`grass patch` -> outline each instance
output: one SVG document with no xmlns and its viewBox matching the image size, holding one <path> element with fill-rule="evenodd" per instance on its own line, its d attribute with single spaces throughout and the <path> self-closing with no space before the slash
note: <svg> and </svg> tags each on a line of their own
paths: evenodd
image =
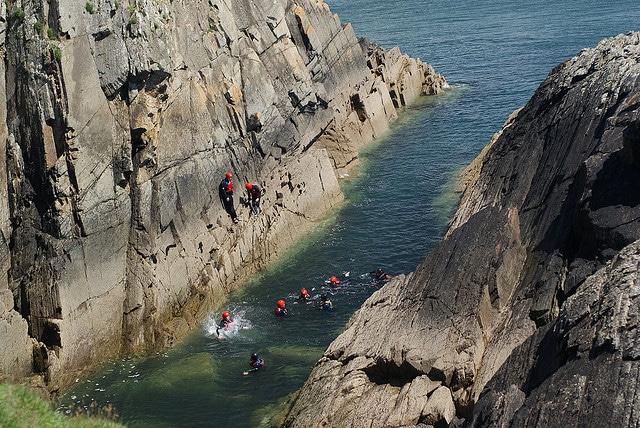
<svg viewBox="0 0 640 428">
<path fill-rule="evenodd" d="M 9 384 L 2 384 L 0 387 L 0 426 L 10 428 L 34 427 L 65 428 L 115 428 L 123 426 L 111 421 L 100 419 L 81 416 L 67 417 L 54 411 L 51 404 L 33 394 L 23 387 Z"/>
</svg>

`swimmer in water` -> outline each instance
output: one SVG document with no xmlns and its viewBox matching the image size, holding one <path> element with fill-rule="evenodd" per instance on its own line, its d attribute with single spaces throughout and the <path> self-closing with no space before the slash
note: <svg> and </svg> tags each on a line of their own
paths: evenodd
<svg viewBox="0 0 640 428">
<path fill-rule="evenodd" d="M 221 331 L 222 331 L 226 330 L 231 323 L 232 323 L 229 312 L 225 311 L 223 312 L 222 313 L 222 318 L 217 328 L 216 329 L 216 333 L 219 339 L 223 338 L 222 337 Z"/>
<path fill-rule="evenodd" d="M 265 364 L 264 360 L 258 357 L 257 353 L 252 353 L 250 357 L 250 362 L 249 362 L 252 368 L 250 370 L 243 372 L 243 375 L 247 375 L 251 372 L 258 371 L 264 368 Z"/>
<path fill-rule="evenodd" d="M 320 297 L 320 303 L 319 308 L 322 310 L 332 310 L 333 306 L 331 300 L 329 300 L 326 294 L 322 294 Z"/>
<path fill-rule="evenodd" d="M 305 302 L 309 301 L 311 297 L 305 288 L 302 288 L 300 291 L 300 296 L 299 294 L 298 300 L 305 301 Z"/>
<path fill-rule="evenodd" d="M 285 307 L 285 303 L 284 300 L 277 300 L 277 305 L 274 311 L 274 312 L 276 316 L 284 317 L 288 315 L 288 311 Z"/>
</svg>

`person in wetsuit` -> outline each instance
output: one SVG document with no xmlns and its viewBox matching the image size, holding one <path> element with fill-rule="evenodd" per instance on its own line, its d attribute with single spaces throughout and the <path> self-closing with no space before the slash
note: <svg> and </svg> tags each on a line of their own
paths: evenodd
<svg viewBox="0 0 640 428">
<path fill-rule="evenodd" d="M 285 307 L 285 304 L 284 300 L 277 300 L 277 305 L 274 311 L 275 315 L 283 317 L 288 315 L 288 311 Z"/>
<path fill-rule="evenodd" d="M 247 375 L 251 372 L 257 371 L 263 369 L 265 365 L 265 364 L 264 360 L 258 357 L 257 353 L 252 353 L 250 357 L 250 364 L 252 368 L 250 370 L 243 372 L 243 375 Z"/>
<path fill-rule="evenodd" d="M 230 325 L 232 321 L 231 321 L 229 312 L 225 311 L 223 312 L 222 313 L 222 318 L 216 330 L 216 332 L 218 336 L 218 338 L 221 338 L 221 330 L 226 330 L 226 328 Z"/>
<path fill-rule="evenodd" d="M 261 190 L 257 184 L 253 184 L 248 181 L 245 186 L 247 190 L 248 196 L 248 202 L 255 216 L 257 216 L 262 212 L 262 208 L 260 204 Z"/>
<path fill-rule="evenodd" d="M 374 271 L 370 272 L 370 276 L 371 274 L 373 276 L 375 281 L 384 281 L 388 280 L 392 277 L 391 276 L 386 274 L 381 268 L 379 268 Z"/>
<path fill-rule="evenodd" d="M 322 310 L 331 310 L 333 307 L 331 300 L 329 300 L 326 294 L 322 294 L 320 298 L 320 302 L 319 307 Z"/>
<path fill-rule="evenodd" d="M 225 179 L 222 180 L 219 186 L 219 195 L 224 207 L 226 212 L 230 215 L 234 223 L 238 223 L 240 220 L 237 215 L 234 207 L 233 198 L 233 188 L 232 175 L 229 171 L 225 175 Z"/>
<path fill-rule="evenodd" d="M 305 288 L 302 288 L 300 291 L 300 296 L 299 294 L 298 300 L 304 301 L 305 302 L 309 301 L 311 297 Z"/>
</svg>

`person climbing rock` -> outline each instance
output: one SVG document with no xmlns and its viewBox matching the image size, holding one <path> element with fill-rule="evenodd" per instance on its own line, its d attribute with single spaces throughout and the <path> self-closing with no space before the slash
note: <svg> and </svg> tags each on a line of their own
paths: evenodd
<svg viewBox="0 0 640 428">
<path fill-rule="evenodd" d="M 275 315 L 277 316 L 281 316 L 283 317 L 288 315 L 288 311 L 285 307 L 285 303 L 284 300 L 277 300 L 277 305 L 274 311 Z"/>
<path fill-rule="evenodd" d="M 222 313 L 222 318 L 216 330 L 216 334 L 218 335 L 218 338 L 222 338 L 222 336 L 221 331 L 222 331 L 226 330 L 228 326 L 232 323 L 229 312 L 225 311 L 223 312 Z"/>
<path fill-rule="evenodd" d="M 248 196 L 248 202 L 255 216 L 257 216 L 262 212 L 262 208 L 260 204 L 261 193 L 261 189 L 257 184 L 253 184 L 248 181 L 245 186 L 247 190 Z"/>
<path fill-rule="evenodd" d="M 224 207 L 226 211 L 231 217 L 234 223 L 238 223 L 240 220 L 237 215 L 234 208 L 233 199 L 233 189 L 232 174 L 229 172 L 227 172 L 224 179 L 221 182 L 219 188 L 219 195 Z"/>
<path fill-rule="evenodd" d="M 251 372 L 257 371 L 263 369 L 265 365 L 265 364 L 264 360 L 258 357 L 257 353 L 252 353 L 250 357 L 250 364 L 252 368 L 250 370 L 243 372 L 243 375 L 247 375 Z"/>
</svg>

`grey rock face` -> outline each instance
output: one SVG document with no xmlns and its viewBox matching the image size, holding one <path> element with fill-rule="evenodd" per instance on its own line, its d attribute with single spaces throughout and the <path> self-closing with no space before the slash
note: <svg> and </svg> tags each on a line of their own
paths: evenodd
<svg viewBox="0 0 640 428">
<path fill-rule="evenodd" d="M 170 345 L 198 322 L 247 276 L 278 255 L 342 200 L 336 172 L 354 165 L 358 148 L 384 131 L 395 117 L 394 97 L 409 102 L 421 93 L 436 93 L 447 84 L 427 66 L 392 51 L 375 50 L 385 81 L 368 67 L 365 53 L 350 25 L 342 25 L 324 2 L 316 0 L 286 1 L 86 2 L 54 0 L 18 4 L 2 11 L 2 44 L 5 60 L 0 71 L 0 187 L 6 191 L 0 202 L 0 339 L 12 347 L 0 351 L 0 380 L 22 378 L 33 370 L 44 375 L 52 391 L 66 384 L 84 369 L 119 351 Z M 245 221 L 235 226 L 220 204 L 218 186 L 226 171 L 234 173 L 236 208 Z M 253 219 L 240 203 L 246 181 L 259 183 L 264 190 L 262 216 Z"/>
<path fill-rule="evenodd" d="M 396 278 L 370 297 L 320 359 L 289 413 L 288 426 L 344 426 L 361 427 L 412 426 L 422 423 L 438 426 L 580 426 L 586 423 L 601 426 L 637 426 L 637 399 L 636 291 L 638 284 L 638 243 L 640 238 L 639 167 L 637 160 L 640 87 L 640 33 L 632 33 L 609 39 L 554 68 L 526 106 L 514 114 L 470 168 L 464 182 L 468 185 L 446 236 L 411 276 Z M 447 389 L 455 407 L 455 415 L 437 392 L 414 388 L 415 382 L 425 383 L 425 377 Z M 375 408 L 370 415 L 354 409 Z M 322 415 L 313 416 L 314 409 L 322 409 Z M 354 383 L 356 390 L 345 387 Z"/>
</svg>

